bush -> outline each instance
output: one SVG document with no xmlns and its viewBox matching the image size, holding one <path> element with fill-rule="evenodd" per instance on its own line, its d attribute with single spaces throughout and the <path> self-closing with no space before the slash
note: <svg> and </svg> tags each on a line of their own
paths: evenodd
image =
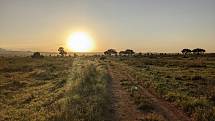
<svg viewBox="0 0 215 121">
<path fill-rule="evenodd" d="M 152 105 L 149 101 L 150 100 L 141 100 L 143 101 L 139 103 L 138 108 L 140 110 L 146 112 L 152 112 L 154 109 Z"/>
<path fill-rule="evenodd" d="M 43 58 L 44 56 L 39 53 L 41 52 L 34 52 L 32 56 L 30 57 L 35 58 Z"/>
</svg>

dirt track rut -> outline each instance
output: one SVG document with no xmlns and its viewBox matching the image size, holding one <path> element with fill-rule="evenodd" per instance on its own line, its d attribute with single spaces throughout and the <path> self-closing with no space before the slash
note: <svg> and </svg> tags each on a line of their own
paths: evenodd
<svg viewBox="0 0 215 121">
<path fill-rule="evenodd" d="M 139 120 L 142 116 L 142 113 L 139 111 L 138 111 L 136 106 L 132 100 L 130 100 L 129 94 L 121 87 L 120 82 L 116 77 L 121 76 L 114 73 L 110 70 L 109 71 L 110 76 L 111 74 L 112 80 L 112 93 L 113 109 L 115 113 L 115 120 L 118 121 L 139 121 L 138 118 Z"/>
<path fill-rule="evenodd" d="M 137 107 L 132 100 L 129 94 L 120 84 L 120 80 L 124 78 L 126 78 L 130 80 L 134 80 L 134 78 L 128 74 L 128 72 L 121 70 L 118 68 L 116 69 L 111 66 L 109 66 L 109 73 L 112 78 L 112 99 L 114 103 L 114 108 L 116 115 L 116 120 L 119 121 L 141 121 L 142 118 L 143 120 L 144 114 L 144 113 L 137 109 Z M 163 116 L 167 121 L 192 121 L 180 110 L 179 110 L 168 102 L 162 99 L 161 99 L 147 89 L 143 88 L 141 92 L 142 92 L 141 95 L 148 98 L 152 101 L 151 103 L 156 112 Z"/>
</svg>

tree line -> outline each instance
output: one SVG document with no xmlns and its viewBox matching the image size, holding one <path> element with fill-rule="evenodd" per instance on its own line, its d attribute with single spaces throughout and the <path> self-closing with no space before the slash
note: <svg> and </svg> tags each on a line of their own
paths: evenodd
<svg viewBox="0 0 215 121">
<path fill-rule="evenodd" d="M 180 52 L 182 52 L 182 54 L 186 55 L 189 54 L 193 54 L 191 53 L 199 55 L 199 54 L 203 54 L 207 51 L 206 50 L 201 48 L 197 48 L 192 50 L 190 49 L 184 49 Z"/>
<path fill-rule="evenodd" d="M 119 55 L 123 55 L 130 56 L 135 54 L 135 52 L 134 51 L 130 49 L 126 49 L 125 51 L 121 51 L 120 50 Z M 109 49 L 103 53 L 106 55 L 116 55 L 119 53 L 114 49 Z"/>
<path fill-rule="evenodd" d="M 105 54 L 103 55 L 116 56 L 119 54 L 121 56 L 131 56 L 137 53 L 134 52 L 134 50 L 130 49 L 125 49 L 127 50 L 117 52 L 115 49 L 109 49 L 103 53 Z M 182 50 L 181 49 L 181 53 L 184 55 L 194 54 L 197 55 L 203 54 L 207 51 L 204 49 L 200 48 L 192 49 L 194 50 L 188 49 L 187 48 Z M 67 55 L 67 53 L 64 49 L 63 47 L 59 47 L 58 49 L 59 55 L 63 56 L 62 57 Z M 36 52 L 30 57 L 35 58 L 40 58 L 44 57 L 38 52 Z M 138 53 L 137 55 L 142 55 L 142 53 Z M 77 56 L 75 53 L 74 56 L 76 55 Z"/>
<path fill-rule="evenodd" d="M 119 53 L 114 49 L 109 49 L 103 53 L 105 54 L 103 55 L 115 55 L 115 57 L 118 53 L 120 56 L 126 55 L 124 56 L 130 56 L 135 54 L 135 52 L 131 49 L 127 49 L 124 51 L 120 51 Z M 206 50 L 201 48 L 197 48 L 192 50 L 190 49 L 184 49 L 180 52 L 182 52 L 182 54 L 186 55 L 190 54 L 194 54 L 198 55 L 203 54 L 207 51 Z M 139 52 L 138 54 L 140 54 Z"/>
</svg>

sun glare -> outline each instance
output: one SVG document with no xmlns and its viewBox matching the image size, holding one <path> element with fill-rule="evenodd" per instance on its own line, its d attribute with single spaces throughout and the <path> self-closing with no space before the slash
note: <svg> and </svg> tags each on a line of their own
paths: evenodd
<svg viewBox="0 0 215 121">
<path fill-rule="evenodd" d="M 74 33 L 69 37 L 67 45 L 70 50 L 74 52 L 88 52 L 92 51 L 93 47 L 94 49 L 94 44 L 92 39 L 89 35 L 88 33 L 84 32 L 76 32 Z"/>
</svg>

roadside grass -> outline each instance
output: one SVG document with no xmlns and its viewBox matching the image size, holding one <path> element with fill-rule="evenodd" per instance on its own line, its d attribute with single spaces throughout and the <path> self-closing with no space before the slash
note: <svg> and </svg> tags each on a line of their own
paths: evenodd
<svg viewBox="0 0 215 121">
<path fill-rule="evenodd" d="M 88 61 L 79 60 L 74 62 L 73 69 L 71 73 L 71 76 L 69 76 L 68 90 L 66 94 L 66 98 L 65 99 L 63 108 L 61 110 L 60 115 L 59 115 L 53 119 L 55 120 L 76 121 L 105 121 L 109 118 L 108 115 L 108 107 L 110 103 L 107 84 L 110 78 L 107 73 L 105 67 L 101 65 L 98 65 L 98 62 Z"/>
<path fill-rule="evenodd" d="M 205 57 L 194 59 L 196 58 L 176 58 L 172 57 L 164 58 L 166 57 L 160 58 L 150 58 L 145 57 L 141 58 L 128 58 L 123 60 L 121 59 L 115 59 L 115 62 L 119 63 L 122 68 L 127 66 L 126 71 L 133 77 L 135 77 L 139 85 L 146 88 L 153 89 L 159 96 L 168 101 L 176 105 L 190 116 L 197 121 L 212 121 L 215 119 L 214 114 L 215 114 L 214 110 L 215 104 L 214 100 L 215 88 L 215 81 L 214 83 L 215 75 L 215 63 L 214 59 L 203 58 Z"/>
<path fill-rule="evenodd" d="M 139 84 L 141 83 L 140 82 L 136 80 L 137 76 L 132 72 L 131 71 L 129 67 L 123 64 L 113 61 L 109 63 L 111 67 L 114 71 L 120 72 L 121 75 L 119 75 L 118 74 L 119 78 L 121 78 L 120 83 L 125 90 L 129 93 L 131 98 L 137 106 L 137 109 L 145 114 L 144 115 L 140 120 L 143 121 L 165 121 L 165 118 L 160 114 L 156 111 L 154 105 L 152 104 L 152 100 L 148 97 L 144 95 L 142 95 L 142 90 L 143 86 Z M 133 77 L 130 77 L 131 76 Z"/>
<path fill-rule="evenodd" d="M 126 85 L 128 89 L 127 91 L 129 92 L 132 98 L 137 106 L 138 110 L 142 111 L 143 113 L 144 111 L 144 115 L 142 119 L 140 120 L 143 121 L 165 121 L 165 119 L 162 115 L 157 112 L 156 112 L 155 108 L 152 103 L 150 97 L 147 97 L 140 94 L 141 92 L 140 86 L 134 86 L 134 85 L 132 86 Z M 124 84 L 123 86 L 125 86 Z"/>
</svg>

